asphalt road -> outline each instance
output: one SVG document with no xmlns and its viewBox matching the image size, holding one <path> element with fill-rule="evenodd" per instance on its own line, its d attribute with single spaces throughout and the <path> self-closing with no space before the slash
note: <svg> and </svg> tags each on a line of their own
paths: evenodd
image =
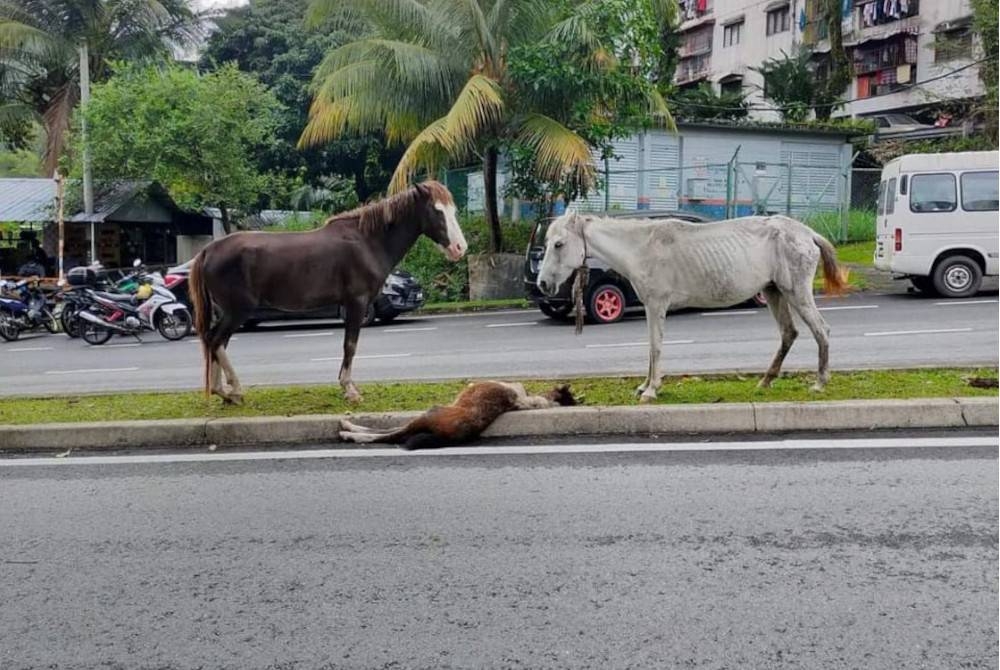
<svg viewBox="0 0 1000 670">
<path fill-rule="evenodd" d="M 5 670 L 255 668 L 732 668 L 997 668 L 998 473 L 996 433 L 965 432 L 944 437 L 895 439 L 893 448 L 877 448 L 869 437 L 856 442 L 745 444 L 768 449 L 713 451 L 714 444 L 619 446 L 608 453 L 553 453 L 552 445 L 528 456 L 487 449 L 472 454 L 369 452 L 334 459 L 316 451 L 282 455 L 180 454 L 181 458 L 239 458 L 180 462 L 171 453 L 144 460 L 61 461 L 51 466 L 0 461 L 0 604 L 0 664 Z"/>
<path fill-rule="evenodd" d="M 458 378 L 551 377 L 597 374 L 644 374 L 647 356 L 646 323 L 640 315 L 610 326 L 590 326 L 577 338 L 571 325 L 550 321 L 534 310 L 510 312 L 402 319 L 392 324 L 363 330 L 354 368 L 357 381 Z M 856 295 L 849 298 L 818 300 L 832 329 L 831 362 L 834 371 L 839 368 L 996 364 L 998 360 L 998 301 L 995 293 L 957 302 L 910 295 Z M 40 335 L 0 346 L 0 395 L 126 390 L 186 389 L 199 387 L 202 373 L 201 353 L 196 338 L 170 343 L 151 333 L 141 345 L 128 338 L 117 338 L 98 348 L 61 336 Z M 667 319 L 663 363 L 668 374 L 739 370 L 762 373 L 779 343 L 776 328 L 767 308 L 675 313 Z M 341 359 L 342 331 L 339 323 L 311 324 L 303 327 L 277 326 L 237 334 L 230 346 L 231 358 L 244 384 L 335 383 Z M 815 370 L 817 346 L 806 328 L 800 325 L 801 333 L 786 362 L 786 369 Z"/>
</svg>

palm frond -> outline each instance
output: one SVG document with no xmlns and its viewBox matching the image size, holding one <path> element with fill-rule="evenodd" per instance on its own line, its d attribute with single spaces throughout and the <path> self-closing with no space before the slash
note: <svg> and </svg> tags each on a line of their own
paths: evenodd
<svg viewBox="0 0 1000 670">
<path fill-rule="evenodd" d="M 472 75 L 455 100 L 446 117 L 445 131 L 449 137 L 453 138 L 460 144 L 469 144 L 483 131 L 495 126 L 500 121 L 504 108 L 504 102 L 500 86 L 493 80 L 482 74 Z"/>
<path fill-rule="evenodd" d="M 583 183 L 589 184 L 593 182 L 594 166 L 589 145 L 578 135 L 560 123 L 544 115 L 535 113 L 525 115 L 516 121 L 514 127 L 517 141 L 534 151 L 534 161 L 538 175 L 544 179 L 554 181 L 561 179 L 569 175 Z"/>
<path fill-rule="evenodd" d="M 402 156 L 390 180 L 389 194 L 397 193 L 408 187 L 414 175 L 422 169 L 431 172 L 447 162 L 449 158 L 460 156 L 466 148 L 447 132 L 447 116 L 434 121 L 421 131 L 413 140 Z"/>
</svg>

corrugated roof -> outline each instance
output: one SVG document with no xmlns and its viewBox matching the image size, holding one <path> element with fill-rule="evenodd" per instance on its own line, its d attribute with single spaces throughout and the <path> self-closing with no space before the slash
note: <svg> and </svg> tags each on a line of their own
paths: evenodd
<svg viewBox="0 0 1000 670">
<path fill-rule="evenodd" d="M 0 182 L 0 222 L 14 222 L 19 223 L 52 221 L 55 217 L 56 184 L 53 179 L 41 178 L 2 178 Z"/>
<path fill-rule="evenodd" d="M 94 200 L 94 213 L 89 216 L 81 211 L 73 215 L 70 220 L 74 222 L 93 222 L 100 223 L 139 194 L 151 191 L 152 181 L 117 181 L 101 184 L 95 189 Z"/>
</svg>

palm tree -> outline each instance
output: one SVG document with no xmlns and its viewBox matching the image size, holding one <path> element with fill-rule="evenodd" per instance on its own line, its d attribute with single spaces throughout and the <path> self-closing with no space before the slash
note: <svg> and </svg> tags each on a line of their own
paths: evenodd
<svg viewBox="0 0 1000 670">
<path fill-rule="evenodd" d="M 63 151 L 73 110 L 79 101 L 80 48 L 86 45 L 91 81 L 101 81 L 110 75 L 112 61 L 145 61 L 170 57 L 171 52 L 192 43 L 200 33 L 201 18 L 190 8 L 187 0 L 0 0 L 0 98 L 11 103 L 5 110 L 8 122 L 13 123 L 31 118 L 41 122 L 46 134 L 44 170 L 51 175 Z"/>
<path fill-rule="evenodd" d="M 589 20 L 602 0 L 579 3 L 540 0 L 314 0 L 309 12 L 313 21 L 338 17 L 345 22 L 365 21 L 369 27 L 367 36 L 332 50 L 314 74 L 315 93 L 309 121 L 299 141 L 305 147 L 352 134 L 383 132 L 389 141 L 409 144 L 390 181 L 391 193 L 405 188 L 418 170 L 430 172 L 443 165 L 476 156 L 482 160 L 485 190 L 485 210 L 491 233 L 491 251 L 500 251 L 501 235 L 497 206 L 497 162 L 504 143 L 515 143 L 533 151 L 535 172 L 542 180 L 555 182 L 569 175 L 584 182 L 593 179 L 592 158 L 588 142 L 550 114 L 545 102 L 509 75 L 508 58 L 513 48 L 552 39 L 574 46 L 584 68 L 618 68 L 615 46 L 602 44 Z M 630 4 L 646 6 L 657 20 L 668 24 L 673 18 L 673 0 L 647 0 Z M 650 98 L 650 110 L 668 119 L 666 105 L 654 89 Z"/>
</svg>

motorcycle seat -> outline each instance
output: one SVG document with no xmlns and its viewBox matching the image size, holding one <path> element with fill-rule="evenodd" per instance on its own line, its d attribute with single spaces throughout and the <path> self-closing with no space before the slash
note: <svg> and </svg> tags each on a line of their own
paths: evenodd
<svg viewBox="0 0 1000 670">
<path fill-rule="evenodd" d="M 111 293 L 100 291 L 94 291 L 93 294 L 99 297 L 117 302 L 126 303 L 133 303 L 133 296 L 128 294 L 123 294 Z"/>
</svg>

